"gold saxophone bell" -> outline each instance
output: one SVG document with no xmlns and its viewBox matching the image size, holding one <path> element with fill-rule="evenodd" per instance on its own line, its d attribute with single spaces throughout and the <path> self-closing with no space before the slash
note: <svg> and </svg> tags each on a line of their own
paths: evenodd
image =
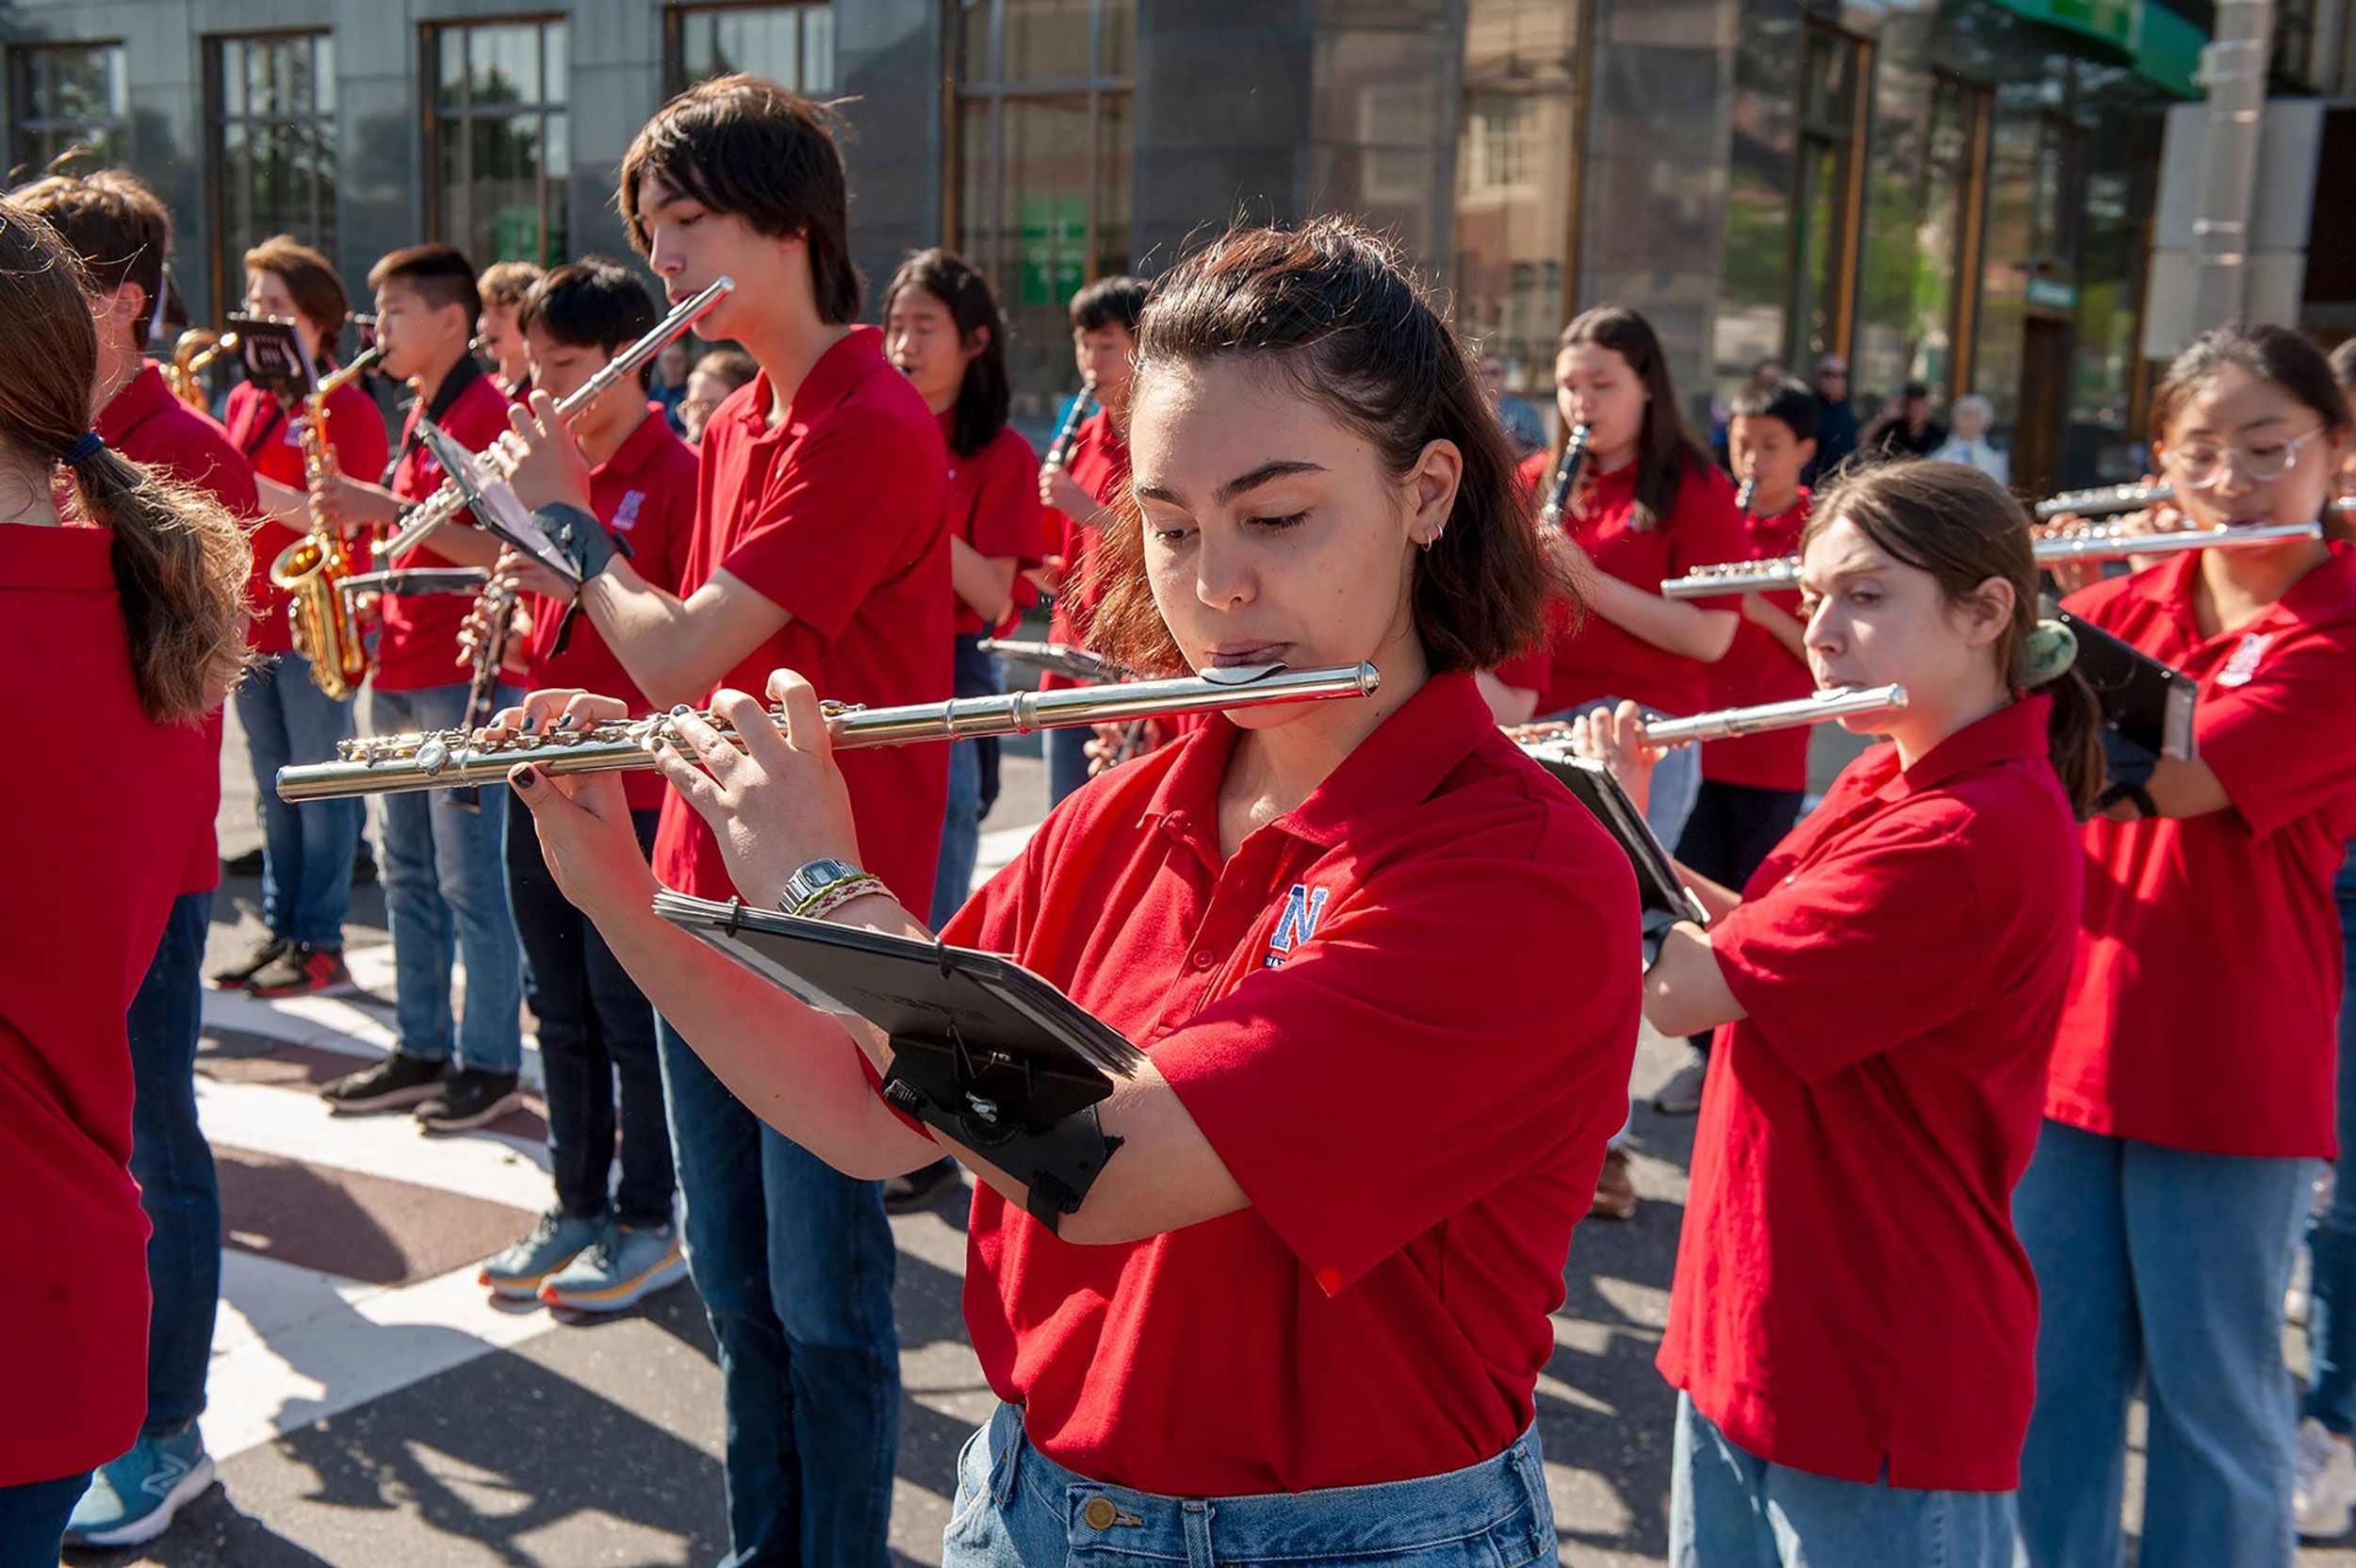
<svg viewBox="0 0 2356 1568">
<path fill-rule="evenodd" d="M 315 684 L 328 696 L 338 699 L 350 696 L 368 673 L 369 659 L 356 616 L 339 585 L 357 569 L 328 516 L 327 500 L 337 471 L 325 432 L 326 397 L 355 378 L 382 353 L 373 346 L 319 382 L 304 400 L 294 426 L 304 456 L 306 493 L 311 527 L 303 536 L 279 552 L 269 572 L 273 585 L 289 596 L 289 629 L 294 650 L 308 662 Z"/>
</svg>

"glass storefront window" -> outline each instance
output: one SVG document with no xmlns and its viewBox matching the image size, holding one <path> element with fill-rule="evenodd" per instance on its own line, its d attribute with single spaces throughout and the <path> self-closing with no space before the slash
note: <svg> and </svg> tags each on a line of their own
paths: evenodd
<svg viewBox="0 0 2356 1568">
<path fill-rule="evenodd" d="M 568 81 L 565 22 L 553 19 L 440 25 L 428 32 L 428 48 L 439 88 L 428 113 L 431 162 L 438 176 L 438 199 L 431 212 L 433 237 L 462 248 L 478 270 L 499 260 L 523 260 L 552 266 L 569 258 L 565 195 L 570 172 L 564 106 Z"/>
<path fill-rule="evenodd" d="M 952 57 L 957 61 L 955 167 L 951 177 L 949 230 L 957 249 L 990 277 L 1007 317 L 1014 418 L 1034 429 L 1043 428 L 1076 384 L 1067 312 L 1070 300 L 1085 284 L 1132 268 L 1134 129 L 1132 68 L 1137 0 L 961 0 L 955 9 Z"/>
<path fill-rule="evenodd" d="M 1731 395 L 1762 358 L 1790 355 L 1787 290 L 1798 135 L 1795 108 L 1799 85 L 1799 22 L 1764 7 L 1743 7 L 1731 100 L 1725 261 L 1712 322 L 1714 382 L 1721 397 Z M 1804 355 L 1789 365 L 1804 380 L 1810 369 Z"/>
<path fill-rule="evenodd" d="M 90 168 L 123 163 L 127 155 L 128 98 L 123 44 L 109 41 L 17 48 L 9 52 L 10 101 L 14 108 L 9 139 L 11 162 L 25 178 L 34 177 L 63 154 L 79 149 L 87 153 Z"/>
<path fill-rule="evenodd" d="M 1986 89 L 1886 62 L 1876 85 L 1876 110 L 1868 166 L 1863 273 L 1853 351 L 1854 386 L 1878 400 L 1907 381 L 1924 381 L 1941 397 L 1970 365 L 1957 363 L 1957 336 L 1966 306 L 1957 281 L 1972 274 L 1976 191 L 1974 177 L 1979 139 L 1986 135 Z"/>
<path fill-rule="evenodd" d="M 1827 351 L 1848 351 L 1856 282 L 1857 222 L 1854 169 L 1863 106 L 1862 83 L 1870 57 L 1864 41 L 1813 22 L 1805 27 L 1793 203 L 1797 221 L 1792 225 L 1787 307 L 1787 353 L 1803 362 Z"/>
<path fill-rule="evenodd" d="M 827 3 L 675 7 L 666 13 L 669 40 L 666 54 L 668 90 L 675 93 L 695 83 L 736 72 L 751 73 L 812 97 L 833 92 L 833 7 Z"/>
<path fill-rule="evenodd" d="M 286 233 L 332 257 L 336 252 L 334 45 L 326 32 L 214 39 L 207 54 L 207 99 L 211 122 L 209 187 L 212 202 L 214 317 L 219 318 L 243 286 L 242 253 L 266 237 Z"/>
<path fill-rule="evenodd" d="M 1450 250 L 1453 315 L 1459 330 L 1508 364 L 1508 388 L 1551 410 L 1554 343 L 1571 310 L 1569 251 L 1578 180 L 1562 150 L 1573 147 L 1578 87 L 1576 68 L 1583 6 L 1567 0 L 1469 0 L 1465 23 L 1464 97 L 1460 115 Z"/>
</svg>

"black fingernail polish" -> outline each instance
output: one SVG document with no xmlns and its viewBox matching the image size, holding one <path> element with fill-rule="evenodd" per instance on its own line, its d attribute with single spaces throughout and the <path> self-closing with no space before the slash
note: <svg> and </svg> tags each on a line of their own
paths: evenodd
<svg viewBox="0 0 2356 1568">
<path fill-rule="evenodd" d="M 537 716 L 527 714 L 520 722 L 517 727 L 517 733 L 528 734 L 534 730 L 538 723 Z"/>
<path fill-rule="evenodd" d="M 531 789 L 538 782 L 538 776 L 535 770 L 526 766 L 515 776 L 515 786 L 519 789 Z"/>
<path fill-rule="evenodd" d="M 568 711 L 560 717 L 555 723 L 553 728 L 560 730 L 569 730 L 576 727 L 576 715 Z"/>
</svg>

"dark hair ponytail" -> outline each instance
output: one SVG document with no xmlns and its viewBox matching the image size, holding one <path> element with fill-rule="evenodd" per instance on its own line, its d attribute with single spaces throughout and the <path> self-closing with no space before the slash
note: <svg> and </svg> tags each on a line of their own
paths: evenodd
<svg viewBox="0 0 2356 1568">
<path fill-rule="evenodd" d="M 96 364 L 95 332 L 86 299 L 85 273 L 50 227 L 15 202 L 0 200 L 0 315 L 8 361 L 0 366 L 0 443 L 20 456 L 69 466 L 80 512 L 112 530 L 111 560 L 141 706 L 158 723 L 197 720 L 253 657 L 247 646 L 244 592 L 251 557 L 244 527 L 208 496 L 167 481 L 98 443 L 85 441 Z"/>
<path fill-rule="evenodd" d="M 2106 776 L 2100 741 L 2101 710 L 2092 687 L 2074 666 L 2039 681 L 2031 648 L 2039 622 L 2038 571 L 2032 547 L 2029 517 L 2019 500 L 1993 479 L 1968 465 L 1900 459 L 1848 472 L 1818 498 L 1802 535 L 1801 547 L 1839 521 L 1847 520 L 1891 558 L 1932 575 L 1951 604 L 1970 604 L 1991 577 L 2012 585 L 2012 621 L 1999 654 L 2003 683 L 2017 694 L 2035 689 L 2052 697 L 2048 753 L 2075 816 L 2089 816 Z"/>
<path fill-rule="evenodd" d="M 1006 365 L 1006 324 L 998 302 L 986 277 L 960 255 L 938 247 L 911 254 L 894 274 L 885 294 L 884 312 L 888 318 L 892 302 L 907 287 L 922 288 L 939 300 L 951 315 L 961 344 L 971 344 L 977 333 L 987 333 L 979 352 L 967 365 L 953 412 L 950 446 L 959 456 L 973 456 L 992 443 L 1006 425 L 1010 405 L 1010 385 Z"/>
</svg>

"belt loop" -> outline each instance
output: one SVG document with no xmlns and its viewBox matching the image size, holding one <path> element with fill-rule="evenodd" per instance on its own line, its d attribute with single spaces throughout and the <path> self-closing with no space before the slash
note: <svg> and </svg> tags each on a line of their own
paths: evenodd
<svg viewBox="0 0 2356 1568">
<path fill-rule="evenodd" d="M 1181 1501 L 1180 1521 L 1186 1547 L 1189 1568 L 1216 1568 L 1217 1560 L 1211 1534 L 1211 1527 L 1216 1511 L 1207 1500 L 1191 1498 Z"/>
<path fill-rule="evenodd" d="M 1010 1510 L 1017 1486 L 1017 1477 L 1024 1459 L 1027 1443 L 1023 1421 L 1023 1413 L 1021 1407 L 1008 1404 L 1001 1407 L 1009 1419 L 1013 1430 L 1006 1446 L 997 1483 L 996 1504 L 1001 1511 Z"/>
</svg>

